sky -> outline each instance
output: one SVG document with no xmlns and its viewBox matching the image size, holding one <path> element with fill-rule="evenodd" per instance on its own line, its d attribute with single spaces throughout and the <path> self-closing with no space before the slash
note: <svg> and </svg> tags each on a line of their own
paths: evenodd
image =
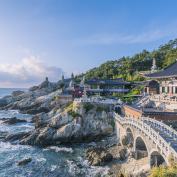
<svg viewBox="0 0 177 177">
<path fill-rule="evenodd" d="M 118 59 L 123 56 L 131 56 L 145 49 L 150 50 L 156 49 L 160 45 L 165 43 L 172 39 L 177 38 L 177 0 L 29 0 L 0 0 L 0 87 L 29 87 L 42 81 L 47 75 L 51 81 L 58 81 L 63 73 L 67 78 L 72 73 L 79 74 L 99 65 L 108 60 Z"/>
</svg>

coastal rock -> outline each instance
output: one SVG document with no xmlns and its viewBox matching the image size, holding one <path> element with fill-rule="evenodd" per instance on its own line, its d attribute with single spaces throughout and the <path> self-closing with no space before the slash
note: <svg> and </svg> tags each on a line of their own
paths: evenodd
<svg viewBox="0 0 177 177">
<path fill-rule="evenodd" d="M 22 160 L 17 163 L 18 166 L 22 166 L 26 165 L 32 161 L 32 158 L 27 158 Z"/>
<path fill-rule="evenodd" d="M 54 142 L 55 141 L 59 141 L 67 143 L 68 142 L 79 142 L 83 141 L 81 139 L 81 129 L 80 124 L 76 124 L 74 121 L 70 123 L 66 125 L 65 125 L 58 129 L 57 130 L 53 137 Z"/>
<path fill-rule="evenodd" d="M 102 166 L 109 162 L 111 162 L 113 158 L 112 154 L 109 153 L 106 149 L 102 148 L 93 148 L 95 149 L 91 149 L 87 150 L 86 154 L 86 158 L 88 159 L 90 165 L 97 166 Z"/>
<path fill-rule="evenodd" d="M 6 99 L 2 98 L 1 100 L 0 98 L 0 107 L 3 107 L 7 105 L 8 104 Z"/>
<path fill-rule="evenodd" d="M 0 131 L 0 140 L 4 140 L 5 138 L 8 134 L 8 132 L 2 131 Z"/>
<path fill-rule="evenodd" d="M 20 95 L 26 93 L 23 91 L 17 90 L 19 91 L 13 91 L 12 94 L 13 97 L 16 97 Z"/>
<path fill-rule="evenodd" d="M 127 156 L 127 149 L 125 148 L 123 148 L 119 150 L 119 159 L 122 161 L 126 160 Z"/>
<path fill-rule="evenodd" d="M 50 119 L 46 113 L 41 113 L 36 115 L 32 118 L 32 122 L 36 124 L 35 125 L 36 128 L 48 126 L 46 125 L 48 124 Z"/>
<path fill-rule="evenodd" d="M 6 124 L 10 125 L 18 123 L 23 123 L 28 122 L 26 120 L 18 119 L 15 117 L 8 119 L 4 118 L 6 119 L 0 119 L 3 120 L 3 123 Z"/>
<path fill-rule="evenodd" d="M 38 107 L 40 108 L 37 107 L 35 108 L 24 111 L 20 111 L 27 114 L 32 114 L 33 115 L 44 112 L 44 113 L 48 113 L 50 111 L 49 108 L 43 107 Z"/>
<path fill-rule="evenodd" d="M 62 126 L 67 124 L 73 120 L 73 117 L 67 114 L 57 114 L 56 116 L 52 117 L 50 124 L 51 127 L 56 128 L 60 128 Z"/>
<path fill-rule="evenodd" d="M 21 133 L 11 134 L 6 135 L 5 140 L 6 141 L 10 141 L 11 142 L 15 141 L 20 140 L 26 136 L 30 134 L 30 132 L 19 132 Z"/>
<path fill-rule="evenodd" d="M 113 133 L 112 120 L 111 114 L 107 113 L 104 111 L 100 112 L 96 111 L 98 106 L 93 106 L 90 110 L 86 112 L 84 108 L 82 103 L 78 106 L 78 112 L 76 112 L 75 113 L 73 109 L 70 105 L 69 107 L 65 106 L 63 109 L 59 109 L 60 111 L 52 111 L 46 114 L 44 113 L 38 114 L 32 118 L 35 123 L 35 131 L 29 136 L 20 142 L 23 144 L 38 145 L 42 146 L 51 145 L 56 145 L 60 143 L 66 143 L 85 142 L 89 142 L 99 140 L 104 137 Z M 82 115 L 78 113 L 80 112 Z"/>
</svg>

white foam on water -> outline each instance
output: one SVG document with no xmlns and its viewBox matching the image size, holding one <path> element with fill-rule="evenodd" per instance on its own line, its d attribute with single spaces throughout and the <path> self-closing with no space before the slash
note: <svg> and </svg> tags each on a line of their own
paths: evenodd
<svg viewBox="0 0 177 177">
<path fill-rule="evenodd" d="M 22 145 L 12 145 L 11 143 L 7 142 L 1 142 L 0 140 L 0 152 L 5 152 L 22 149 L 30 149 L 30 146 L 24 145 L 26 146 Z"/>
<path fill-rule="evenodd" d="M 70 160 L 66 160 L 66 161 L 68 165 L 68 171 L 71 175 L 75 175 L 78 170 L 79 170 L 77 166 L 74 162 Z"/>
<path fill-rule="evenodd" d="M 97 176 L 98 174 L 102 175 L 100 176 L 103 177 L 107 175 L 109 171 L 110 168 L 106 166 L 102 167 L 94 166 L 90 166 L 88 162 L 88 160 L 84 160 L 82 157 L 78 157 L 78 158 L 83 166 L 86 170 L 87 171 L 86 176 L 86 177 L 90 177 Z"/>
<path fill-rule="evenodd" d="M 57 165 L 51 165 L 51 172 L 53 172 L 57 167 Z"/>
<path fill-rule="evenodd" d="M 39 162 L 46 162 L 46 159 L 41 157 L 42 158 L 37 158 L 36 161 Z"/>
<path fill-rule="evenodd" d="M 73 149 L 71 148 L 61 147 L 55 146 L 51 146 L 46 149 L 53 150 L 56 152 L 66 152 L 73 153 Z"/>
</svg>

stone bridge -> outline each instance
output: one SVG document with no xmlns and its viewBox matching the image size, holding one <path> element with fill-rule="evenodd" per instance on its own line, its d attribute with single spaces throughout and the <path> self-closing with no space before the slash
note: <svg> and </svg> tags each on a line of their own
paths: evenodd
<svg viewBox="0 0 177 177">
<path fill-rule="evenodd" d="M 172 128 L 161 122 L 151 118 L 143 117 L 141 119 L 137 119 L 128 117 L 122 117 L 119 115 L 115 113 L 115 120 L 118 137 L 120 144 L 122 141 L 122 137 L 126 135 L 128 142 L 132 144 L 134 153 L 135 152 L 139 151 L 144 152 L 146 152 L 149 160 L 149 167 L 156 166 L 163 164 L 169 165 L 171 160 L 170 159 L 177 161 L 177 132 Z"/>
</svg>

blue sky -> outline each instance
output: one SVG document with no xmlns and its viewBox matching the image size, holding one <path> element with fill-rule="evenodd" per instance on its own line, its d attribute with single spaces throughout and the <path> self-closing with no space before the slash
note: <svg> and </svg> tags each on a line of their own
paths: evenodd
<svg viewBox="0 0 177 177">
<path fill-rule="evenodd" d="M 0 0 L 0 87 L 27 87 L 41 81 L 47 74 L 52 81 L 58 79 L 63 72 L 68 76 L 72 71 L 75 73 L 81 73 L 110 59 L 117 59 L 123 56 L 132 55 L 145 49 L 151 50 L 168 41 L 177 37 L 177 0 L 84 0 Z"/>
</svg>

